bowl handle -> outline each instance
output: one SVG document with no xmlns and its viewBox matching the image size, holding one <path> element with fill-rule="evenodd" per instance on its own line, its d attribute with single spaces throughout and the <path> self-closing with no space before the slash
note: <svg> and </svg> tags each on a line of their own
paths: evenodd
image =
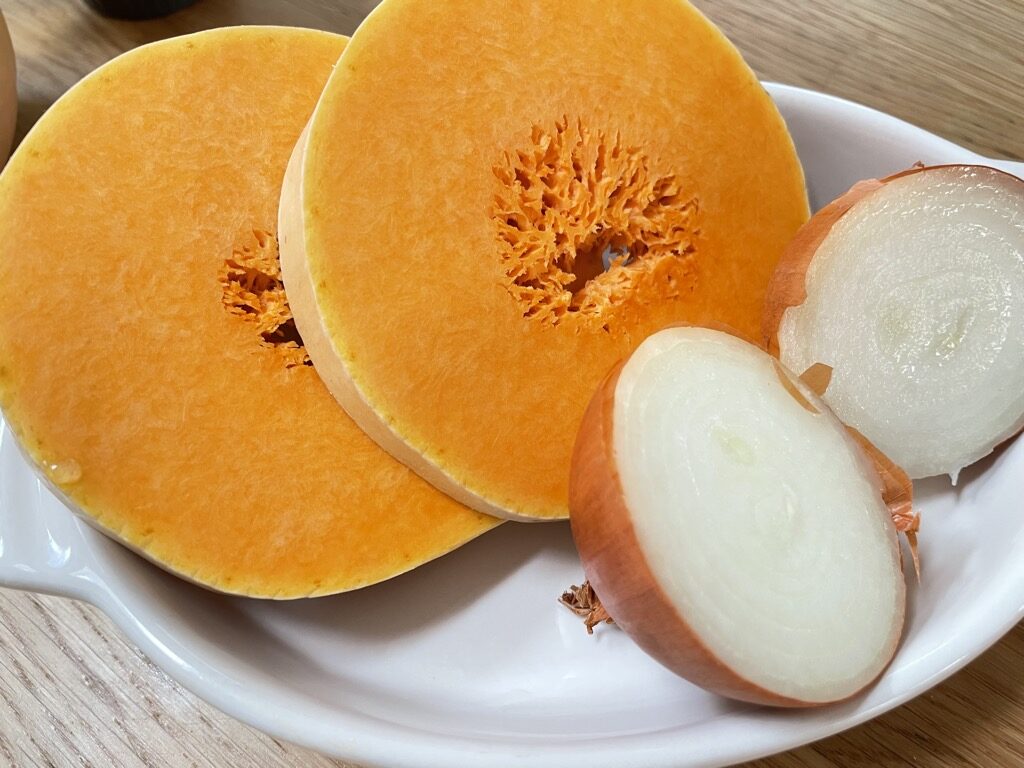
<svg viewBox="0 0 1024 768">
<path fill-rule="evenodd" d="M 94 534 L 52 494 L 22 454 L 7 426 L 0 419 L 0 586 L 82 599 L 94 602 L 101 597 L 102 589 L 93 554 Z"/>
</svg>

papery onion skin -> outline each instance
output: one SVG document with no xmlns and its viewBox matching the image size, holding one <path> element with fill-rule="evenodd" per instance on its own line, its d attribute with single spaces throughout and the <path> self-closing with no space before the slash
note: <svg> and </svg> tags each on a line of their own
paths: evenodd
<svg viewBox="0 0 1024 768">
<path fill-rule="evenodd" d="M 872 463 L 879 479 L 879 487 L 883 500 L 888 508 L 894 525 L 897 531 L 905 536 L 910 550 L 916 577 L 920 583 L 922 572 L 917 537 L 920 526 L 920 515 L 915 510 L 913 504 L 913 488 L 912 481 L 906 472 L 881 451 L 854 427 L 846 426 L 847 431 Z"/>
<path fill-rule="evenodd" d="M 920 517 L 913 508 L 913 484 L 908 474 L 857 430 L 847 425 L 846 430 L 873 465 L 878 476 L 880 493 L 889 511 L 897 531 L 904 533 L 910 542 L 917 574 L 920 578 L 920 566 L 916 545 L 916 534 L 919 529 Z M 820 398 L 824 398 L 832 373 L 832 368 L 826 364 L 816 363 L 797 378 Z M 777 369 L 781 375 L 785 372 L 780 363 Z M 803 395 L 794 395 L 799 400 L 804 400 Z"/>
<path fill-rule="evenodd" d="M 572 532 L 588 580 L 610 616 L 643 650 L 667 668 L 703 688 L 726 697 L 757 704 L 792 708 L 816 706 L 821 702 L 807 702 L 779 695 L 754 684 L 739 675 L 722 662 L 702 641 L 674 607 L 654 577 L 639 545 L 624 498 L 613 452 L 612 419 L 615 389 L 622 366 L 620 362 L 598 388 L 585 413 L 574 448 L 571 469 L 569 505 Z"/>
</svg>

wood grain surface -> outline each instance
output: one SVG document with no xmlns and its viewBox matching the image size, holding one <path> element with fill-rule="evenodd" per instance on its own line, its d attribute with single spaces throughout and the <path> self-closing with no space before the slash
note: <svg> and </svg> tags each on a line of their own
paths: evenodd
<svg viewBox="0 0 1024 768">
<path fill-rule="evenodd" d="M 730 35 L 763 78 L 817 88 L 891 112 L 964 145 L 994 156 L 1024 157 L 1024 8 L 1022 0 L 816 0 L 703 0 L 696 3 Z M 0 765 L 64 767 L 220 766 L 273 768 L 345 765 L 264 735 L 221 714 L 180 688 L 129 644 L 107 618 L 90 606 L 72 601 L 0 590 Z M 1024 766 L 1024 625 L 1020 625 L 992 650 L 943 685 L 875 721 L 813 745 L 751 764 L 757 768 L 847 768 L 859 766 Z M 8 21 L 18 59 L 20 99 L 19 137 L 70 84 L 115 54 L 147 41 L 219 25 L 243 23 L 294 24 L 351 33 L 374 4 L 373 0 L 207 0 L 166 19 L 141 23 L 115 22 L 98 17 L 77 0 L 4 0 L 0 5 Z"/>
</svg>

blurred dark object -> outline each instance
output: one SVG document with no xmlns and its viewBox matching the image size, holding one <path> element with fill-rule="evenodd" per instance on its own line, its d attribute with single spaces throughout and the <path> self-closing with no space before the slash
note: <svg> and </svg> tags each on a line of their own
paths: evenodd
<svg viewBox="0 0 1024 768">
<path fill-rule="evenodd" d="M 86 0 L 87 4 L 102 15 L 117 19 L 138 20 L 151 19 L 167 15 L 193 4 L 197 0 Z"/>
</svg>

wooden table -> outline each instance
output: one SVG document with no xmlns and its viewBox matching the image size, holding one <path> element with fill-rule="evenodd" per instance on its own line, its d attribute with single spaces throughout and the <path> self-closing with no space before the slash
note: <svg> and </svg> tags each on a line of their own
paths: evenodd
<svg viewBox="0 0 1024 768">
<path fill-rule="evenodd" d="M 1024 4 L 1019 0 L 974 0 L 958 3 L 929 0 L 703 0 L 697 3 L 731 36 L 763 78 L 812 87 L 857 100 L 905 118 L 964 145 L 994 156 L 1024 157 Z M 295 746 L 283 744 L 217 712 L 182 689 L 127 643 L 108 619 L 90 606 L 70 601 L 0 590 L 0 766 L 176 766 L 288 767 L 344 765 Z M 871 723 L 819 743 L 753 764 L 760 768 L 821 768 L 911 764 L 924 767 L 1024 765 L 1024 624 L 981 658 L 943 685 Z M 295 24 L 351 33 L 375 0 L 202 0 L 194 7 L 164 20 L 142 23 L 111 22 L 95 16 L 76 0 L 7 0 L 3 4 L 18 58 L 20 99 L 19 138 L 57 96 L 86 72 L 123 50 L 154 39 L 219 25 L 243 23 Z"/>
</svg>

